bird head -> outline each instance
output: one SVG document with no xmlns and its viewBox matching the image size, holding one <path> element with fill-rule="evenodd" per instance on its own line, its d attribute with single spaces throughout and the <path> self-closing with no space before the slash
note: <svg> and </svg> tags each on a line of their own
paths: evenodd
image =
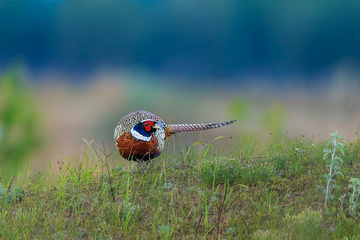
<svg viewBox="0 0 360 240">
<path fill-rule="evenodd" d="M 160 129 L 160 127 L 158 126 L 156 121 L 151 119 L 147 119 L 143 120 L 134 125 L 131 129 L 131 134 L 136 138 L 140 140 L 146 141 L 150 141 L 151 137 L 153 132 L 156 132 L 157 129 Z"/>
</svg>

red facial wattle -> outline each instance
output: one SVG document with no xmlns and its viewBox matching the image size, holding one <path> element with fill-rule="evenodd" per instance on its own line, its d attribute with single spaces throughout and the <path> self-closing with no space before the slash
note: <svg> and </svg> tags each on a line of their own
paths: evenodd
<svg viewBox="0 0 360 240">
<path fill-rule="evenodd" d="M 147 121 L 143 123 L 144 125 L 145 130 L 146 132 L 150 132 L 152 127 L 154 126 L 154 122 L 152 121 Z"/>
</svg>

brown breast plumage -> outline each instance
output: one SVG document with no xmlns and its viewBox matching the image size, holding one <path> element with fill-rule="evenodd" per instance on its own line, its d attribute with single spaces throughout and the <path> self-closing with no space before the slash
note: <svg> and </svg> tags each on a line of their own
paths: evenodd
<svg viewBox="0 0 360 240">
<path fill-rule="evenodd" d="M 123 134 L 117 139 L 116 140 L 116 145 L 121 156 L 129 160 L 141 160 L 146 161 L 154 158 L 160 155 L 161 153 L 159 146 L 159 142 L 157 138 L 153 138 L 149 141 L 145 141 L 134 138 L 131 134 L 127 132 Z"/>
</svg>

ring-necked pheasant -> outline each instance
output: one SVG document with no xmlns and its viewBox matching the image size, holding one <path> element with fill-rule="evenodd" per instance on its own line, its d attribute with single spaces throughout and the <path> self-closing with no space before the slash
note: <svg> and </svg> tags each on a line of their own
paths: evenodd
<svg viewBox="0 0 360 240">
<path fill-rule="evenodd" d="M 164 148 L 166 139 L 170 136 L 178 132 L 193 131 L 207 130 L 221 127 L 235 122 L 236 120 L 220 123 L 192 124 L 167 124 L 159 117 L 147 111 L 137 111 L 124 116 L 119 122 L 114 133 L 114 138 L 116 146 L 121 156 L 127 160 L 142 161 L 148 161 L 160 155 Z"/>
</svg>

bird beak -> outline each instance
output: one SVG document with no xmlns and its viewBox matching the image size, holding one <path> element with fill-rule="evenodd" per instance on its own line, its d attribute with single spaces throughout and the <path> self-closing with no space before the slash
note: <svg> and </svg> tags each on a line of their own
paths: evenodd
<svg viewBox="0 0 360 240">
<path fill-rule="evenodd" d="M 155 129 L 160 129 L 160 128 L 156 123 L 154 126 L 151 127 Z"/>
</svg>

